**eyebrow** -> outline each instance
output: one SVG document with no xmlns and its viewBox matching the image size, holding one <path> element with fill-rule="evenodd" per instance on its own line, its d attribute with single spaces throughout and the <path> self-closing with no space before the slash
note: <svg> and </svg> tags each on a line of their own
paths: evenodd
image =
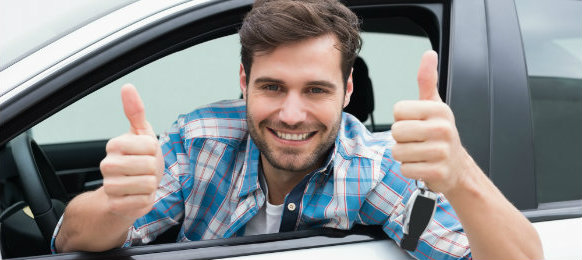
<svg viewBox="0 0 582 260">
<path fill-rule="evenodd" d="M 310 81 L 306 84 L 308 85 L 312 85 L 324 87 L 332 89 L 335 89 L 336 87 L 336 85 L 331 82 L 323 80 L 320 80 L 316 81 Z"/>
<path fill-rule="evenodd" d="M 310 81 L 305 84 L 307 85 L 314 86 L 320 86 L 332 89 L 336 89 L 336 85 L 331 82 L 323 80 L 316 80 L 314 81 Z M 281 80 L 268 77 L 261 77 L 254 80 L 255 85 L 256 84 L 261 83 L 271 83 L 284 84 L 284 81 Z"/>
<path fill-rule="evenodd" d="M 260 83 L 272 83 L 283 84 L 285 83 L 281 80 L 276 79 L 267 77 L 261 77 L 256 79 L 255 80 L 254 82 L 255 84 Z"/>
</svg>

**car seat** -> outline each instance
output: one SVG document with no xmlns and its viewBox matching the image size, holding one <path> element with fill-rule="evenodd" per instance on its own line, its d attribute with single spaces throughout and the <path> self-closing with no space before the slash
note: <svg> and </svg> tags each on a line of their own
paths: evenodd
<svg viewBox="0 0 582 260">
<path fill-rule="evenodd" d="M 352 76 L 354 89 L 349 103 L 344 109 L 344 111 L 353 115 L 362 122 L 365 122 L 370 116 L 371 126 L 371 130 L 375 132 L 375 125 L 373 116 L 374 106 L 374 97 L 371 79 L 369 78 L 368 67 L 362 58 L 358 56 L 354 62 Z"/>
</svg>

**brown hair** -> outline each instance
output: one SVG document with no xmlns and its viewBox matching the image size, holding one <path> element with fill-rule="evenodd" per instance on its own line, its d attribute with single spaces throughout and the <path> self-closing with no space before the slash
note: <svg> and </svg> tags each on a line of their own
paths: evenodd
<svg viewBox="0 0 582 260">
<path fill-rule="evenodd" d="M 336 47 L 341 53 L 341 69 L 345 86 L 355 59 L 361 47 L 361 39 L 359 33 L 360 21 L 354 13 L 337 0 L 256 0 L 252 10 L 247 14 L 239 31 L 241 46 L 241 59 L 247 78 L 247 85 L 250 78 L 251 67 L 254 55 L 258 52 L 270 52 L 282 44 L 295 42 L 332 33 L 337 37 Z"/>
</svg>

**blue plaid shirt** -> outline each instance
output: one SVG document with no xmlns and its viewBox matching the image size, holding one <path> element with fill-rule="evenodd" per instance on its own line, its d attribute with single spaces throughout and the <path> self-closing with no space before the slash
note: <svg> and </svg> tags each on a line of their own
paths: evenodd
<svg viewBox="0 0 582 260">
<path fill-rule="evenodd" d="M 130 229 L 124 246 L 147 244 L 173 225 L 182 225 L 176 241 L 190 241 L 243 236 L 247 222 L 265 206 L 265 196 L 259 182 L 259 164 L 260 152 L 249 136 L 247 128 L 245 104 L 243 100 L 217 102 L 180 116 L 167 133 L 160 138 L 166 169 L 157 191 L 155 204 L 151 212 L 138 219 Z M 395 143 L 390 132 L 371 133 L 353 116 L 343 113 L 341 124 L 334 148 L 321 168 L 308 175 L 286 197 L 281 227 L 288 226 L 297 230 L 324 227 L 349 230 L 354 224 L 381 225 L 388 236 L 399 243 L 403 236 L 402 228 L 404 208 L 412 192 L 416 189 L 415 182 L 402 176 L 399 163 L 392 159 L 390 147 Z M 440 194 L 438 204 L 433 218 L 421 237 L 417 249 L 411 254 L 418 259 L 470 258 L 469 242 L 450 203 Z M 289 203 L 297 205 L 296 209 L 289 211 Z"/>
</svg>

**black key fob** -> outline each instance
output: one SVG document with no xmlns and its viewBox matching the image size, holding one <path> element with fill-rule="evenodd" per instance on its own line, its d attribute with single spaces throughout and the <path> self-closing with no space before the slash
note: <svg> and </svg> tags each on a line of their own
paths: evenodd
<svg viewBox="0 0 582 260">
<path fill-rule="evenodd" d="M 436 208 L 436 202 L 438 195 L 428 189 L 423 184 L 422 187 L 420 187 L 413 192 L 405 207 L 405 213 L 403 225 L 403 231 L 404 235 L 401 241 L 401 248 L 410 251 L 416 250 L 420 236 L 425 230 L 433 216 Z"/>
</svg>

